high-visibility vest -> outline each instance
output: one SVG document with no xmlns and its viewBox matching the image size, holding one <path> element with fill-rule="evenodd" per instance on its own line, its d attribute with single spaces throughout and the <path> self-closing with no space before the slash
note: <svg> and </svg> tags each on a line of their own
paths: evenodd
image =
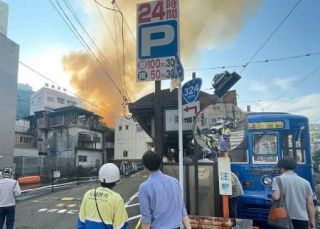
<svg viewBox="0 0 320 229">
<path fill-rule="evenodd" d="M 84 196 L 82 201 L 77 224 L 77 229 L 104 229 L 108 228 L 119 229 L 126 229 L 128 226 L 128 217 L 122 197 L 117 193 L 108 188 L 100 187 L 99 188 L 90 190 L 86 192 Z M 97 209 L 97 204 L 100 214 L 100 216 Z"/>
</svg>

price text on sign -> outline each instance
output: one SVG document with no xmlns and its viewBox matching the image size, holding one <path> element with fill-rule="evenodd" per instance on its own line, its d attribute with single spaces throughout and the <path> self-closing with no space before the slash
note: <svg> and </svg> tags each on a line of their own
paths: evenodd
<svg viewBox="0 0 320 229">
<path fill-rule="evenodd" d="M 179 48 L 178 42 L 179 38 L 178 4 L 178 0 L 160 0 L 139 4 L 137 6 L 137 35 L 138 39 L 137 43 L 137 81 L 148 81 L 172 79 L 176 77 L 175 70 L 175 56 L 177 55 Z"/>
</svg>

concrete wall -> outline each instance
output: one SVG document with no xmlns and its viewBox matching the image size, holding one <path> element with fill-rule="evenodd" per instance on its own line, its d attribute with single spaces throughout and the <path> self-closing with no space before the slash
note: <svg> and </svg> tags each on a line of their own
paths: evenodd
<svg viewBox="0 0 320 229">
<path fill-rule="evenodd" d="M 5 35 L 3 36 L 7 36 L 8 17 L 8 5 L 1 1 L 0 2 L 0 34 Z"/>
<path fill-rule="evenodd" d="M 17 85 L 18 65 L 19 57 L 19 45 L 18 45 L 3 35 L 0 34 L 0 90 L 0 125 L 1 129 L 0 134 L 0 168 L 9 166 L 13 166 L 14 141 L 15 139 L 15 119 L 16 115 Z"/>
<path fill-rule="evenodd" d="M 39 157 L 38 152 L 39 154 L 39 150 L 35 148 L 29 148 L 15 147 L 14 150 L 14 156 L 17 157 L 21 156 L 30 157 Z"/>
<path fill-rule="evenodd" d="M 115 146 L 114 160 L 141 160 L 143 153 L 150 149 L 150 144 L 152 140 L 143 130 L 139 125 L 132 120 L 128 120 L 123 117 L 116 119 L 115 134 Z M 128 152 L 128 156 L 124 158 L 123 154 L 124 150 Z"/>
<path fill-rule="evenodd" d="M 77 151 L 77 165 L 81 166 L 85 168 L 91 167 L 92 168 L 97 167 L 95 168 L 100 168 L 102 164 L 103 159 L 102 158 L 102 152 L 93 151 L 89 150 L 79 149 Z M 88 161 L 84 162 L 79 161 L 79 156 L 86 156 Z"/>
</svg>

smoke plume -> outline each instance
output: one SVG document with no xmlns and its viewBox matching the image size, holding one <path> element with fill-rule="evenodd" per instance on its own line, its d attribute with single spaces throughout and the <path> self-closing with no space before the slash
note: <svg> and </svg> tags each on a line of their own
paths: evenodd
<svg viewBox="0 0 320 229">
<path fill-rule="evenodd" d="M 110 126 L 114 126 L 114 116 L 123 115 L 123 97 L 129 97 L 130 101 L 134 101 L 138 98 L 147 93 L 153 91 L 153 83 L 136 83 L 135 70 L 136 42 L 132 36 L 136 36 L 136 4 L 146 1 L 126 0 L 118 0 L 116 1 L 124 16 L 124 40 L 125 58 L 123 58 L 122 34 L 121 27 L 122 21 L 119 13 L 105 9 L 99 6 L 93 1 L 84 0 L 82 3 L 91 19 L 87 22 L 86 26 L 89 30 L 101 52 L 99 52 L 93 47 L 93 51 L 103 66 L 103 71 L 92 58 L 89 52 L 80 51 L 67 54 L 62 60 L 65 71 L 71 75 L 71 84 L 81 98 L 84 98 L 102 109 L 97 109 L 89 105 L 84 104 L 88 109 L 93 110 L 104 118 L 105 122 Z M 195 60 L 195 52 L 209 48 L 215 48 L 222 44 L 231 40 L 235 37 L 242 27 L 245 16 L 251 14 L 259 6 L 259 1 L 245 0 L 180 0 L 180 48 L 181 58 L 185 66 L 190 61 Z M 114 7 L 110 1 L 106 1 L 100 0 L 102 4 L 110 8 Z M 100 14 L 100 12 L 103 16 L 103 20 Z M 113 82 L 109 79 L 112 78 Z"/>
</svg>

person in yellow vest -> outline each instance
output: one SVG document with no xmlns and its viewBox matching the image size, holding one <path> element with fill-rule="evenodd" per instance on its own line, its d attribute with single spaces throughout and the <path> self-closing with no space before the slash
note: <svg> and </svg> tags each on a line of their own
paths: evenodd
<svg viewBox="0 0 320 229">
<path fill-rule="evenodd" d="M 128 226 L 128 216 L 126 211 L 124 202 L 121 196 L 117 193 L 111 190 L 120 179 L 120 173 L 119 169 L 115 164 L 111 163 L 107 163 L 102 166 L 99 171 L 99 179 L 101 183 L 101 187 L 100 187 L 87 191 L 84 196 L 81 204 L 77 226 L 78 229 L 90 229 L 92 228 L 97 229 L 101 228 L 102 229 L 110 228 L 117 229 L 126 229 Z"/>
</svg>

